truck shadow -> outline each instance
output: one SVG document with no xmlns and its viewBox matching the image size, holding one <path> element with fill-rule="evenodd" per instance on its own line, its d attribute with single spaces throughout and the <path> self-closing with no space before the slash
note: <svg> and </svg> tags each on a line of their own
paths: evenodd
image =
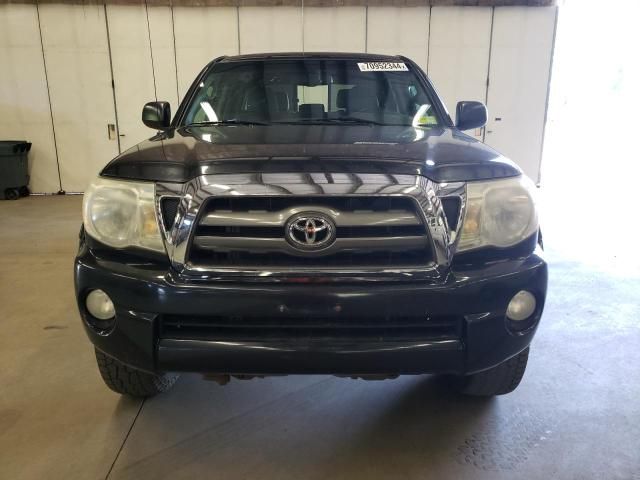
<svg viewBox="0 0 640 480">
<path fill-rule="evenodd" d="M 287 377 L 280 379 L 254 380 L 224 387 L 202 385 L 202 380 L 187 375 L 174 394 L 147 401 L 112 473 L 112 478 L 138 478 L 152 473 L 156 477 L 201 475 L 215 467 L 220 478 L 244 478 L 256 471 L 264 471 L 263 478 L 351 478 L 366 473 L 365 478 L 389 478 L 397 476 L 398 470 L 432 468 L 439 462 L 450 463 L 459 453 L 458 447 L 493 412 L 495 400 L 463 397 L 448 390 L 439 378 L 430 376 L 406 377 L 391 381 L 370 382 L 324 377 Z M 286 379 L 304 385 L 248 409 L 237 406 L 264 390 L 267 398 L 272 388 L 287 390 Z"/>
</svg>

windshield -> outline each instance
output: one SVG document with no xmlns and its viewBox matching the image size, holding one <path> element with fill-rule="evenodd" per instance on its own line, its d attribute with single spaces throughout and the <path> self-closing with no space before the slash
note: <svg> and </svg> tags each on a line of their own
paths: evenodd
<svg viewBox="0 0 640 480">
<path fill-rule="evenodd" d="M 409 65 L 402 62 L 365 62 L 349 59 L 309 59 L 273 60 L 260 60 L 221 62 L 214 65 L 199 85 L 198 89 L 187 109 L 183 124 L 216 123 L 242 124 L 247 123 L 266 124 L 281 123 L 290 124 L 363 123 L 377 125 L 436 126 L 440 124 L 427 90 Z"/>
</svg>

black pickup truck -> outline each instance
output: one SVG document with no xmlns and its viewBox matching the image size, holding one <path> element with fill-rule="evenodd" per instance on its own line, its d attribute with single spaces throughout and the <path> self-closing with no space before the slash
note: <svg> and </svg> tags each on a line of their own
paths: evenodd
<svg viewBox="0 0 640 480">
<path fill-rule="evenodd" d="M 392 378 L 402 374 L 446 374 L 455 388 L 470 395 L 500 395 L 515 390 L 524 373 L 530 345 L 542 314 L 547 284 L 547 266 L 541 255 L 534 185 L 512 161 L 462 132 L 484 126 L 488 114 L 482 102 L 458 102 L 455 124 L 423 71 L 407 57 L 368 54 L 288 53 L 216 58 L 198 75 L 172 119 L 168 102 L 150 102 L 143 107 L 142 121 L 158 133 L 112 160 L 85 191 L 79 249 L 75 263 L 76 296 L 84 327 L 95 348 L 99 369 L 106 384 L 116 392 L 137 396 L 152 395 L 172 387 L 179 372 L 201 372 L 220 380 L 281 374 L 328 374 L 369 379 Z"/>
</svg>

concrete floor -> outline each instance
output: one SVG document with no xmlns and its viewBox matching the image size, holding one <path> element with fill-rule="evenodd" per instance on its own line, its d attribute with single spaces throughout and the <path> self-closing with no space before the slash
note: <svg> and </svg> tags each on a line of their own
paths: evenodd
<svg viewBox="0 0 640 480">
<path fill-rule="evenodd" d="M 4 479 L 276 478 L 281 479 L 426 479 L 640 479 L 640 274 L 632 251 L 627 258 L 602 249 L 576 248 L 568 232 L 554 235 L 552 228 L 545 236 L 551 271 L 548 303 L 522 385 L 512 395 L 489 400 L 463 398 L 450 393 L 433 377 L 406 377 L 391 381 L 371 382 L 308 376 L 233 382 L 223 388 L 196 375 L 184 375 L 170 393 L 143 402 L 119 397 L 103 385 L 75 309 L 72 281 L 72 264 L 80 221 L 81 197 L 32 197 L 13 202 L 0 202 L 0 323 L 0 477 Z"/>
</svg>

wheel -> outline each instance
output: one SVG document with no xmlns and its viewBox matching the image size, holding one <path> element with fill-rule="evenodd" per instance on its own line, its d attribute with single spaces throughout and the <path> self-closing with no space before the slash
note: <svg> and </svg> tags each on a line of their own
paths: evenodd
<svg viewBox="0 0 640 480">
<path fill-rule="evenodd" d="M 453 387 L 461 393 L 468 395 L 481 396 L 491 396 L 507 394 L 515 390 L 522 379 L 526 368 L 529 352 L 529 346 L 526 349 L 514 357 L 488 370 L 467 376 L 453 377 Z"/>
<path fill-rule="evenodd" d="M 108 356 L 96 349 L 95 352 L 98 367 L 103 380 L 110 389 L 120 394 L 138 397 L 149 397 L 169 390 L 176 381 L 179 376 L 178 374 L 170 374 L 156 375 L 132 368 L 113 358 Z"/>
<path fill-rule="evenodd" d="M 20 194 L 18 189 L 12 188 L 7 188 L 4 193 L 5 197 L 5 199 L 10 200 L 15 200 L 19 198 Z"/>
<path fill-rule="evenodd" d="M 30 191 L 28 187 L 26 186 L 22 186 L 21 188 L 20 186 L 19 192 L 20 196 L 21 196 L 25 197 L 30 195 Z"/>
</svg>

